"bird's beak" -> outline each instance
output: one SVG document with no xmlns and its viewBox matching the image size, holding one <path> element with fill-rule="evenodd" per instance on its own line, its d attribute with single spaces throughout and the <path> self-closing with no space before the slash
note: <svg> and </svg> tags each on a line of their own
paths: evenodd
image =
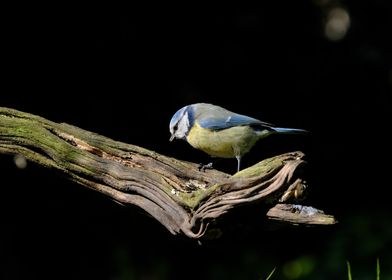
<svg viewBox="0 0 392 280">
<path fill-rule="evenodd" d="M 172 134 L 169 140 L 170 142 L 174 140 L 175 136 L 176 135 Z"/>
</svg>

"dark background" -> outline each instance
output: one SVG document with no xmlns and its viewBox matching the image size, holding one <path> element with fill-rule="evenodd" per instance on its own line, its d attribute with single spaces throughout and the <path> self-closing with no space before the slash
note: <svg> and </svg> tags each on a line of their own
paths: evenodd
<svg viewBox="0 0 392 280">
<path fill-rule="evenodd" d="M 92 191 L 68 181 L 57 174 L 30 163 L 22 170 L 14 165 L 12 156 L 0 155 L 1 181 L 0 279 L 263 279 L 276 266 L 275 279 L 346 279 L 346 260 L 350 261 L 355 279 L 375 279 L 376 259 L 380 259 L 382 280 L 392 276 L 392 228 L 389 189 L 390 146 L 389 127 L 392 82 L 391 29 L 392 14 L 388 1 L 316 1 L 283 1 L 260 3 L 261 7 L 223 6 L 219 7 L 141 6 L 123 8 L 121 13 L 75 7 L 27 7 L 8 10 L 2 20 L 2 85 L 0 105 L 39 115 L 53 121 L 69 123 L 123 142 L 139 145 L 163 154 L 195 162 L 205 162 L 210 159 L 184 142 L 169 142 L 168 124 L 175 111 L 185 105 L 197 102 L 209 102 L 280 126 L 303 128 L 312 132 L 307 136 L 273 136 L 259 142 L 242 161 L 245 168 L 267 157 L 294 150 L 305 151 L 310 192 L 305 204 L 314 206 L 336 216 L 339 222 L 336 226 L 325 228 L 286 228 L 275 231 L 265 231 L 258 222 L 262 214 L 253 208 L 245 219 L 229 215 L 223 222 L 227 228 L 222 238 L 199 245 L 194 241 L 171 235 L 158 223 L 136 208 L 125 208 Z M 335 7 L 349 15 L 350 25 L 340 39 L 332 38 L 324 33 Z M 216 168 L 232 174 L 237 162 L 228 159 L 219 162 Z"/>
</svg>

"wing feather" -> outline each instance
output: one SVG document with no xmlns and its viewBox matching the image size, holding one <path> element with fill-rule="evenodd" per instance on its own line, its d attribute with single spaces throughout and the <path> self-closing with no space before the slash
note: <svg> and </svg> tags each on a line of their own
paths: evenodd
<svg viewBox="0 0 392 280">
<path fill-rule="evenodd" d="M 214 106 L 213 110 L 205 111 L 201 115 L 196 118 L 199 125 L 203 128 L 214 130 L 221 130 L 236 126 L 246 126 L 248 125 L 253 127 L 256 129 L 264 129 L 272 127 L 272 125 L 250 117 L 232 112 L 218 106 Z"/>
</svg>

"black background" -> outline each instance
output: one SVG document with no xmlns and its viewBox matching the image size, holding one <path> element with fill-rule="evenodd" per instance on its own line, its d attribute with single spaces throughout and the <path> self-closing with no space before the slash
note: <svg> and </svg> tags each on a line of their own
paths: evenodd
<svg viewBox="0 0 392 280">
<path fill-rule="evenodd" d="M 357 2 L 305 1 L 299 2 L 281 1 L 264 3 L 259 7 L 226 6 L 219 7 L 141 6 L 127 7 L 120 12 L 81 10 L 77 7 L 29 8 L 9 10 L 2 20 L 2 85 L 0 105 L 36 114 L 56 122 L 66 122 L 120 141 L 142 146 L 163 154 L 195 162 L 209 161 L 208 156 L 181 141 L 169 143 L 168 123 L 175 111 L 185 105 L 198 102 L 207 102 L 281 126 L 303 128 L 312 132 L 307 136 L 273 136 L 259 142 L 243 160 L 244 168 L 266 157 L 294 150 L 305 151 L 310 192 L 307 203 L 336 216 L 340 224 L 327 228 L 289 228 L 271 232 L 262 230 L 257 222 L 261 214 L 254 209 L 245 221 L 229 216 L 226 223 L 232 224 L 219 240 L 203 242 L 201 246 L 194 241 L 171 235 L 163 227 L 136 208 L 124 208 L 99 194 L 68 181 L 57 174 L 30 163 L 21 171 L 14 166 L 12 156 L 1 155 L 1 218 L 0 251 L 4 258 L 0 265 L 0 279 L 4 279 L 261 279 L 277 266 L 276 279 L 298 279 L 287 271 L 297 264 L 302 268 L 301 279 L 346 278 L 346 260 L 351 261 L 354 276 L 364 280 L 374 274 L 376 258 L 380 258 L 383 277 L 391 277 L 392 224 L 390 220 L 389 177 L 390 156 L 389 123 L 392 80 L 390 27 L 392 16 L 388 1 Z M 331 41 L 323 34 L 328 11 L 335 4 L 349 11 L 351 23 L 346 36 L 340 41 Z M 216 168 L 232 174 L 236 167 L 235 159 L 221 160 Z"/>
</svg>

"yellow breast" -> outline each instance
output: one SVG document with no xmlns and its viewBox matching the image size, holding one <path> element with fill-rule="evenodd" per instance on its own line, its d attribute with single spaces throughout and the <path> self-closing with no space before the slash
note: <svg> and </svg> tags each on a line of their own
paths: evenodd
<svg viewBox="0 0 392 280">
<path fill-rule="evenodd" d="M 187 137 L 188 143 L 197 149 L 199 149 L 213 156 L 225 158 L 233 158 L 237 156 L 241 156 L 249 151 L 259 138 L 251 128 L 246 126 L 241 126 L 215 131 L 203 128 L 196 123 L 194 124 Z"/>
</svg>

